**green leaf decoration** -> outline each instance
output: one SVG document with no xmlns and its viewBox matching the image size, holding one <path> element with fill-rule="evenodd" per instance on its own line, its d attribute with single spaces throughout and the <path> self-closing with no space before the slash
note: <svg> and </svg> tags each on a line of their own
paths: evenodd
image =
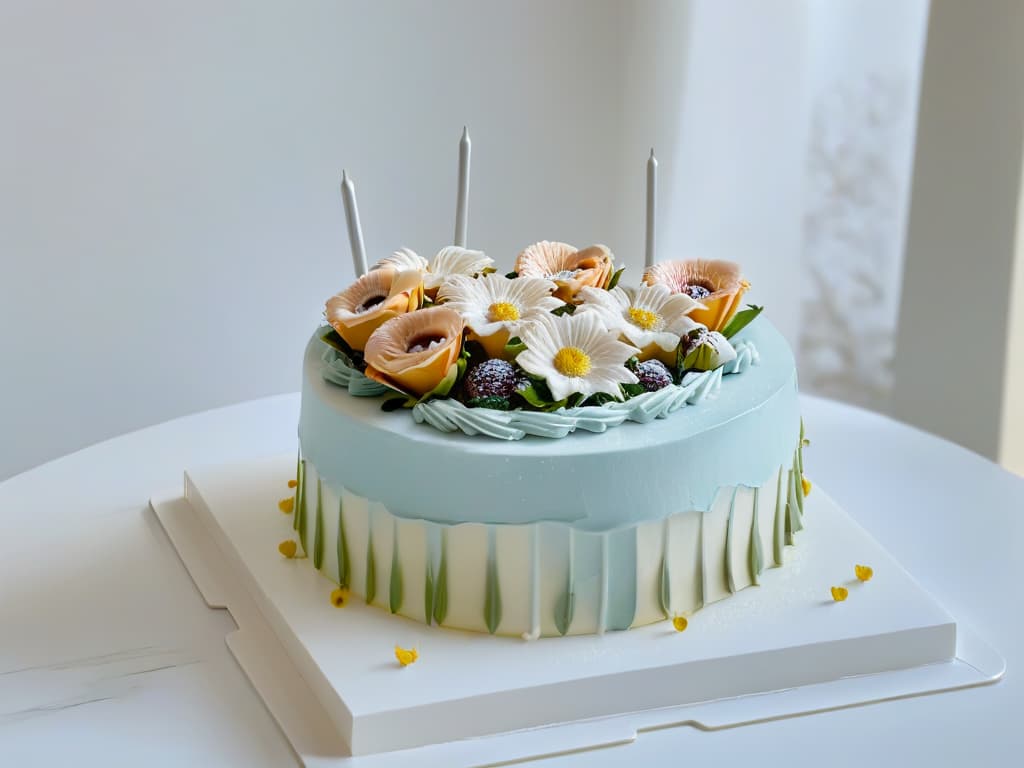
<svg viewBox="0 0 1024 768">
<path fill-rule="evenodd" d="M 642 384 L 636 383 L 627 383 L 620 386 L 627 399 L 645 393 L 646 390 Z"/>
<path fill-rule="evenodd" d="M 519 336 L 514 336 L 509 339 L 504 348 L 505 355 L 513 359 L 521 352 L 527 349 L 526 345 L 522 341 Z"/>
<path fill-rule="evenodd" d="M 424 605 L 424 610 L 425 622 L 430 626 L 433 616 L 433 605 L 435 585 L 434 584 L 432 565 L 428 562 L 426 567 L 425 582 Z"/>
<path fill-rule="evenodd" d="M 542 411 L 553 411 L 566 406 L 567 400 L 551 401 L 551 396 L 546 385 L 539 381 L 533 381 L 529 386 L 516 390 L 516 394 L 524 400 L 531 406 Z"/>
<path fill-rule="evenodd" d="M 615 288 L 618 284 L 622 275 L 626 268 L 625 265 L 611 275 L 605 288 L 606 290 L 610 291 Z"/>
<path fill-rule="evenodd" d="M 450 366 L 444 378 L 430 391 L 425 394 L 417 400 L 410 398 L 410 406 L 419 403 L 425 402 L 431 398 L 447 396 L 461 376 L 466 367 L 466 360 L 460 356 L 458 360 Z"/>
<path fill-rule="evenodd" d="M 318 475 L 317 482 L 317 497 L 315 513 L 315 525 L 313 555 L 313 565 L 317 570 L 321 569 L 323 563 L 324 549 L 324 527 L 322 497 L 322 480 Z"/>
<path fill-rule="evenodd" d="M 682 366 L 682 370 L 687 371 L 691 370 L 706 371 L 712 369 L 715 356 L 715 349 L 709 344 L 701 344 L 696 346 L 687 353 L 683 360 Z"/>
<path fill-rule="evenodd" d="M 486 575 L 484 611 L 485 624 L 490 634 L 494 634 L 501 621 L 502 606 L 496 559 L 492 544 L 492 551 L 489 557 Z"/>
<path fill-rule="evenodd" d="M 447 531 L 442 529 L 441 548 L 441 556 L 435 591 L 435 596 L 433 600 L 433 614 L 435 622 L 439 625 L 443 624 L 447 611 Z"/>
<path fill-rule="evenodd" d="M 567 634 L 573 618 L 575 603 L 575 594 L 568 588 L 559 598 L 556 602 L 554 613 L 554 619 L 557 631 L 563 636 Z"/>
<path fill-rule="evenodd" d="M 401 609 L 403 597 L 403 584 L 401 566 L 399 555 L 398 540 L 397 535 L 394 538 L 390 578 L 389 601 L 389 605 L 391 613 L 396 613 Z"/>
<path fill-rule="evenodd" d="M 333 327 L 328 327 L 320 337 L 324 343 L 347 356 L 353 351 L 342 338 Z"/>
<path fill-rule="evenodd" d="M 616 400 L 613 396 L 606 393 L 596 393 L 588 397 L 580 404 L 584 406 L 600 406 Z"/>
<path fill-rule="evenodd" d="M 371 604 L 376 596 L 376 570 L 373 543 L 372 530 L 372 520 L 371 523 L 371 531 L 368 538 L 367 551 L 365 603 Z"/>
<path fill-rule="evenodd" d="M 667 560 L 667 556 L 663 556 L 660 565 L 659 591 L 658 595 L 660 608 L 667 619 L 670 615 L 670 601 L 671 597 L 670 586 L 670 575 Z"/>
<path fill-rule="evenodd" d="M 738 333 L 750 323 L 763 311 L 764 307 L 751 304 L 747 309 L 737 312 L 724 327 L 721 332 L 727 339 L 732 337 Z"/>
<path fill-rule="evenodd" d="M 640 361 L 639 361 L 638 357 L 634 355 L 627 359 L 624 365 L 631 371 L 635 373 L 638 370 Z"/>
<path fill-rule="evenodd" d="M 400 397 L 395 397 L 385 400 L 381 405 L 381 411 L 390 412 L 406 407 L 410 407 L 415 402 L 405 396 Z"/>
<path fill-rule="evenodd" d="M 515 271 L 510 271 L 512 272 L 506 273 L 505 277 L 509 279 L 513 279 L 518 278 L 519 274 Z"/>
<path fill-rule="evenodd" d="M 576 305 L 570 303 L 566 303 L 566 304 L 551 311 L 552 314 L 559 316 L 567 314 L 572 315 L 576 310 Z"/>
<path fill-rule="evenodd" d="M 336 546 L 337 550 L 338 565 L 339 585 L 346 588 L 350 586 L 351 579 L 350 568 L 350 561 L 344 523 L 343 503 L 339 496 L 338 517 L 338 534 Z"/>
<path fill-rule="evenodd" d="M 491 396 L 472 398 L 466 401 L 466 405 L 470 407 L 485 408 L 502 411 L 506 411 L 510 410 L 512 406 L 508 399 L 496 395 Z"/>
</svg>

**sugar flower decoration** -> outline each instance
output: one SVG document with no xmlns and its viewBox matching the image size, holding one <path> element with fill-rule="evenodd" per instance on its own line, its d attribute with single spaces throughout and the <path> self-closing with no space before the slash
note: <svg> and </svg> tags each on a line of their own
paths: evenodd
<svg viewBox="0 0 1024 768">
<path fill-rule="evenodd" d="M 693 320 L 706 326 L 713 331 L 721 331 L 739 308 L 742 297 L 749 287 L 749 283 L 742 279 L 739 265 L 724 260 L 693 260 L 660 262 L 646 269 L 642 280 L 648 285 L 661 284 L 666 285 L 672 293 L 685 293 L 701 303 L 703 307 L 692 312 L 690 316 Z"/>
<path fill-rule="evenodd" d="M 859 565 L 855 565 L 855 575 L 858 580 L 862 582 L 868 582 L 873 576 L 873 569 L 868 566 L 857 564 Z"/>
<path fill-rule="evenodd" d="M 461 351 L 464 322 L 459 312 L 445 306 L 438 306 L 395 317 L 384 324 L 370 337 L 365 350 L 366 376 L 402 393 L 419 398 L 435 390 L 450 377 L 449 390 L 456 377 L 455 367 Z"/>
<path fill-rule="evenodd" d="M 329 323 L 352 349 L 362 352 L 373 332 L 388 320 L 419 308 L 423 297 L 422 274 L 419 270 L 398 271 L 392 268 L 374 270 L 361 277 L 347 289 L 328 300 L 326 307 L 326 316 Z"/>
<path fill-rule="evenodd" d="M 421 270 L 424 274 L 423 283 L 427 295 L 433 297 L 444 282 L 450 278 L 459 275 L 469 277 L 475 277 L 493 269 L 493 260 L 483 252 L 455 246 L 449 246 L 440 250 L 429 262 L 410 249 L 403 248 L 378 262 L 371 270 L 390 268 L 400 270 Z"/>
<path fill-rule="evenodd" d="M 460 275 L 451 278 L 442 285 L 437 294 L 437 300 L 461 313 L 474 337 L 481 342 L 490 358 L 504 357 L 504 346 L 512 336 L 520 336 L 524 327 L 561 306 L 563 302 L 552 295 L 557 286 L 550 280 L 527 277 L 511 279 L 495 272 L 475 279 Z"/>
<path fill-rule="evenodd" d="M 638 352 L 635 348 L 619 341 L 616 332 L 605 328 L 596 313 L 584 313 L 576 315 L 546 315 L 523 330 L 522 339 L 527 348 L 518 355 L 516 361 L 527 373 L 544 378 L 555 400 L 561 400 L 576 392 L 586 396 L 603 393 L 622 399 L 620 384 L 637 383 L 638 379 L 625 365 L 626 361 Z"/>
<path fill-rule="evenodd" d="M 673 628 L 678 632 L 682 632 L 686 630 L 688 626 L 688 621 L 685 616 L 679 615 L 673 616 L 672 622 Z"/>
<path fill-rule="evenodd" d="M 835 602 L 841 602 L 846 600 L 848 596 L 848 589 L 841 586 L 833 586 L 831 589 L 831 596 Z"/>
<path fill-rule="evenodd" d="M 641 360 L 657 358 L 671 366 L 675 365 L 676 350 L 681 336 L 700 326 L 688 314 L 704 306 L 685 293 L 673 294 L 666 285 L 656 284 L 630 288 L 616 287 L 610 291 L 586 287 L 580 290 L 579 296 L 582 302 L 578 312 L 593 311 L 598 313 L 607 328 L 619 331 L 624 340 L 641 350 L 638 356 Z"/>
<path fill-rule="evenodd" d="M 278 503 L 278 507 L 281 512 L 285 514 L 291 514 L 294 510 L 295 497 L 291 496 L 280 500 Z"/>
<path fill-rule="evenodd" d="M 542 241 L 529 246 L 518 255 L 515 264 L 515 272 L 521 277 L 537 277 L 551 280 L 557 284 L 555 295 L 564 302 L 574 302 L 579 291 L 585 287 L 602 288 L 608 284 L 612 274 L 614 257 L 606 246 L 595 245 L 579 250 L 567 243 Z"/>
<path fill-rule="evenodd" d="M 344 587 L 340 587 L 333 590 L 330 596 L 330 600 L 333 605 L 338 608 L 343 607 L 348 603 L 350 596 L 350 590 Z"/>
<path fill-rule="evenodd" d="M 418 658 L 418 653 L 416 648 L 412 648 L 406 649 L 396 645 L 394 649 L 395 656 L 399 664 L 404 668 L 416 662 Z"/>
</svg>

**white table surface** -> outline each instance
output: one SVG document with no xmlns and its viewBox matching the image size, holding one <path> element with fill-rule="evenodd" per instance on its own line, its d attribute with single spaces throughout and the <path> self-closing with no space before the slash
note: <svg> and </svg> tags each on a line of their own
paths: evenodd
<svg viewBox="0 0 1024 768">
<path fill-rule="evenodd" d="M 227 613 L 207 609 L 146 502 L 153 493 L 178 487 L 184 467 L 274 455 L 293 450 L 299 397 L 290 394 L 193 415 L 98 444 L 0 483 L 0 765 L 220 765 L 275 766 L 296 764 L 295 756 L 223 643 L 233 624 Z M 805 453 L 806 472 L 867 528 L 954 614 L 1004 655 L 1008 668 L 1005 679 L 993 686 L 868 706 L 716 732 L 679 728 L 641 734 L 635 744 L 538 761 L 545 766 L 728 764 L 751 758 L 768 765 L 1019 765 L 1024 763 L 1024 683 L 1017 672 L 1024 657 L 1024 601 L 1020 596 L 1024 548 L 1024 481 L 966 450 L 874 414 L 805 395 L 802 406 L 811 446 Z"/>
</svg>

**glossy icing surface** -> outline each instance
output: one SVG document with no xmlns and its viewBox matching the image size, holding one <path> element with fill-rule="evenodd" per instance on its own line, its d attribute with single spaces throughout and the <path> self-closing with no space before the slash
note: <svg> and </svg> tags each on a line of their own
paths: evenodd
<svg viewBox="0 0 1024 768">
<path fill-rule="evenodd" d="M 563 523 L 582 531 L 608 531 L 666 517 L 682 510 L 709 511 L 719 489 L 728 486 L 758 487 L 790 461 L 800 432 L 795 364 L 787 342 L 761 317 L 737 337 L 754 343 L 761 361 L 742 375 L 725 377 L 717 396 L 645 424 L 627 423 L 602 433 L 575 433 L 560 441 L 530 436 L 510 442 L 457 433 L 445 434 L 428 425 L 415 423 L 408 413 L 383 413 L 378 398 L 353 397 L 347 390 L 322 379 L 323 343 L 314 335 L 305 354 L 299 434 L 303 456 L 312 461 L 325 481 L 381 503 L 395 516 L 446 523 L 468 522 L 510 524 L 546 521 Z"/>
</svg>

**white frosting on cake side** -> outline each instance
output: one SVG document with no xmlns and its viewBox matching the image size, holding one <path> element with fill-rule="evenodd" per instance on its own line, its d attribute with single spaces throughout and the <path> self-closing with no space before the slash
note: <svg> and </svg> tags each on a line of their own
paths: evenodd
<svg viewBox="0 0 1024 768">
<path fill-rule="evenodd" d="M 312 562 L 323 574 L 374 605 L 418 621 L 467 630 L 530 638 L 620 630 L 690 613 L 756 583 L 765 568 L 781 565 L 784 549 L 803 524 L 798 451 L 791 464 L 777 469 L 761 487 L 722 487 L 708 511 L 681 511 L 665 518 L 601 532 L 583 531 L 562 523 L 540 522 L 520 525 L 446 524 L 395 517 L 384 505 L 325 482 L 308 459 L 302 464 L 299 498 L 294 520 Z"/>
</svg>

